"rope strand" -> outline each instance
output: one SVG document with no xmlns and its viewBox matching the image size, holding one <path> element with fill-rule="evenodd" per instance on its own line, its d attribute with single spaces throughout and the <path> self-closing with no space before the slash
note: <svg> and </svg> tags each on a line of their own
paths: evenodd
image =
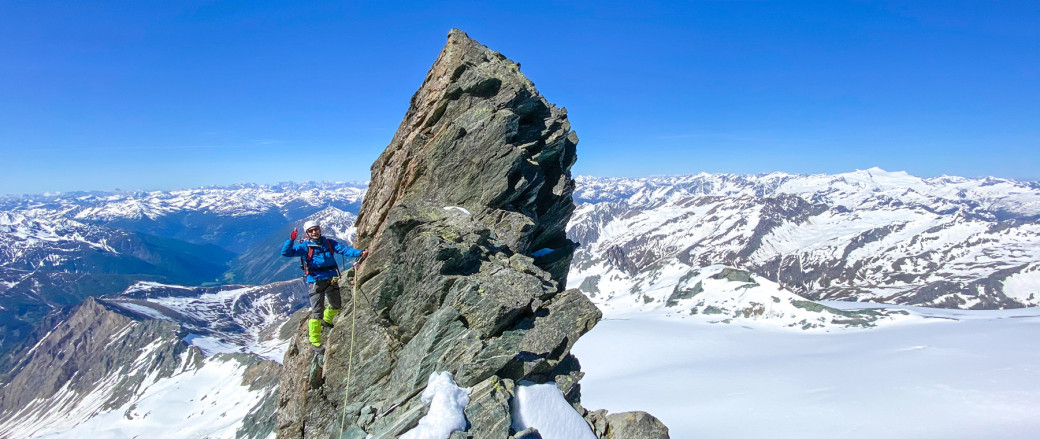
<svg viewBox="0 0 1040 439">
<path fill-rule="evenodd" d="M 348 352 L 348 365 L 345 389 L 341 419 L 341 423 L 340 436 L 345 430 L 345 417 L 349 399 L 350 384 L 352 377 L 352 366 L 354 349 L 356 322 L 357 318 L 356 307 L 356 300 L 358 289 L 357 284 L 362 261 L 358 261 L 355 265 L 354 270 L 354 274 L 351 303 L 352 308 L 351 313 L 352 317 L 351 334 Z"/>
</svg>

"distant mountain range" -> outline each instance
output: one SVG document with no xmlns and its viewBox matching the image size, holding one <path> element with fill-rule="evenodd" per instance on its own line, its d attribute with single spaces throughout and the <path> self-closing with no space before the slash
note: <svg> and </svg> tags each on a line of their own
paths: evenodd
<svg viewBox="0 0 1040 439">
<path fill-rule="evenodd" d="M 720 264 L 746 270 L 809 299 L 861 300 L 958 308 L 1005 308 L 1040 304 L 1040 225 L 1040 184 L 994 178 L 974 179 L 955 177 L 919 178 L 903 173 L 871 169 L 836 175 L 739 175 L 717 174 L 630 179 L 578 177 L 575 198 L 579 206 L 569 226 L 570 237 L 581 244 L 569 278 L 573 286 L 615 297 L 639 293 L 639 276 L 649 276 L 660 266 L 677 263 L 692 269 Z M 139 280 L 179 285 L 262 284 L 299 277 L 298 265 L 276 254 L 288 233 L 308 218 L 323 221 L 326 235 L 351 243 L 353 224 L 366 188 L 362 183 L 287 183 L 275 185 L 242 185 L 173 191 L 56 194 L 0 198 L 0 352 L 8 351 L 31 334 L 34 324 L 52 311 L 75 305 L 86 297 L 120 292 Z"/>
<path fill-rule="evenodd" d="M 321 222 L 327 235 L 351 243 L 364 184 L 319 184 L 247 185 L 168 192 L 87 193 L 1 198 L 0 203 L 0 350 L 4 371 L 0 436 L 21 437 L 76 429 L 77 435 L 103 431 L 115 422 L 123 432 L 264 437 L 274 429 L 273 398 L 288 338 L 301 323 L 290 316 L 306 304 L 297 261 L 282 258 L 277 252 L 291 230 L 310 218 Z M 855 300 L 956 308 L 990 309 L 1040 305 L 1040 184 L 999 179 L 924 178 L 872 169 L 836 175 L 700 175 L 631 179 L 578 177 L 575 198 L 578 206 L 567 230 L 579 245 L 567 281 L 609 312 L 659 311 L 678 316 L 701 315 L 722 322 L 753 320 L 802 330 L 874 324 L 905 317 L 906 312 L 882 310 L 843 311 L 817 303 L 822 300 Z"/>
<path fill-rule="evenodd" d="M 281 257 L 277 252 L 293 227 L 301 226 L 306 218 L 319 218 L 327 222 L 327 234 L 347 241 L 366 186 L 355 183 L 289 183 L 277 185 L 242 185 L 175 191 L 55 194 L 0 198 L 0 368 L 10 370 L 9 354 L 27 348 L 25 342 L 33 343 L 86 297 L 120 293 L 140 280 L 179 285 L 258 284 L 293 279 L 300 275 L 298 264 Z"/>
<path fill-rule="evenodd" d="M 60 433 L 65 437 L 80 437 L 117 432 L 130 436 L 145 435 L 160 437 L 268 437 L 275 427 L 274 403 L 281 365 L 289 339 L 304 316 L 302 312 L 293 320 L 292 313 L 305 305 L 305 288 L 302 282 L 288 281 L 263 286 L 192 288 L 141 282 L 123 292 L 103 299 L 88 298 L 66 319 L 54 326 L 34 347 L 16 360 L 11 378 L 0 390 L 0 437 L 32 437 Z"/>
<path fill-rule="evenodd" d="M 347 212 L 357 213 L 366 187 L 363 183 L 286 183 L 275 185 L 258 185 L 246 184 L 173 191 L 127 192 L 89 192 L 46 195 L 29 195 L 0 198 L 0 212 L 19 212 L 36 218 L 57 220 L 62 219 L 176 239 L 197 244 L 213 244 L 235 253 L 241 253 L 269 231 L 310 215 L 324 208 L 331 207 Z"/>
<path fill-rule="evenodd" d="M 716 263 L 742 268 L 812 300 L 852 300 L 951 308 L 992 309 L 1040 305 L 1040 184 L 993 178 L 969 179 L 956 177 L 918 178 L 904 173 L 870 169 L 843 174 L 802 176 L 779 173 L 746 176 L 702 174 L 694 176 L 630 179 L 579 178 L 575 197 L 581 203 L 570 223 L 569 233 L 581 246 L 573 262 L 569 282 L 604 301 L 629 296 L 659 300 L 645 293 L 646 280 L 659 276 L 664 267 L 682 267 L 691 272 Z"/>
</svg>

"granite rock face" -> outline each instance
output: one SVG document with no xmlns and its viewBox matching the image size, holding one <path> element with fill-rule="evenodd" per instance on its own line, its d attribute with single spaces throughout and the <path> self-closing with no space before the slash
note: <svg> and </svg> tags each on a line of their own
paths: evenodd
<svg viewBox="0 0 1040 439">
<path fill-rule="evenodd" d="M 601 318 L 601 313 L 579 290 L 563 290 L 575 244 L 566 237 L 565 226 L 573 211 L 571 168 L 576 159 L 577 137 L 571 129 L 564 109 L 549 104 L 519 71 L 519 65 L 477 43 L 462 32 L 453 29 L 388 148 L 373 165 L 371 185 L 359 216 L 357 246 L 371 253 L 358 271 L 357 281 L 343 280 L 344 308 L 327 334 L 324 372 L 319 383 L 308 380 L 313 356 L 302 324 L 285 358 L 279 401 L 278 437 L 397 437 L 414 427 L 428 409 L 419 398 L 431 373 L 449 371 L 459 386 L 473 389 L 465 413 L 469 426 L 451 438 L 512 438 L 509 399 L 519 382 L 554 382 L 579 413 L 587 413 L 580 405 L 580 365 L 569 349 Z"/>
</svg>

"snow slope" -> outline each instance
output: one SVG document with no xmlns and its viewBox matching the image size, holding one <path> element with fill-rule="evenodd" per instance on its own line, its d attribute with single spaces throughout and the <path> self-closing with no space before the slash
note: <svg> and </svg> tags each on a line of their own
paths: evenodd
<svg viewBox="0 0 1040 439">
<path fill-rule="evenodd" d="M 596 288 L 589 289 L 581 274 L 588 276 L 588 269 L 568 281 L 584 285 L 590 298 L 604 313 L 639 314 L 648 312 L 672 317 L 701 316 L 712 322 L 731 323 L 759 322 L 770 326 L 808 330 L 826 330 L 851 326 L 873 326 L 882 322 L 905 319 L 910 314 L 904 311 L 870 310 L 846 311 L 817 304 L 787 290 L 775 283 L 740 269 L 718 265 L 703 267 L 691 267 L 675 260 L 670 260 L 632 276 L 618 275 L 616 271 L 606 270 L 596 276 Z"/>
<path fill-rule="evenodd" d="M 45 427 L 32 435 L 38 438 L 84 438 L 176 437 L 185 438 L 235 438 L 242 425 L 242 420 L 265 398 L 273 397 L 271 392 L 253 390 L 242 383 L 248 366 L 230 357 L 209 358 L 199 369 L 187 368 L 171 377 L 146 381 L 133 401 L 86 419 L 73 413 L 71 417 L 47 423 Z M 92 412 L 90 401 L 77 407 L 77 411 Z"/>
<path fill-rule="evenodd" d="M 279 337 L 277 329 L 287 322 L 293 312 L 306 306 L 306 287 L 301 280 L 293 280 L 258 286 L 231 286 L 206 288 L 165 285 L 153 282 L 139 282 L 120 295 L 103 299 L 105 303 L 146 318 L 176 322 L 190 332 L 183 338 L 187 344 L 199 347 L 207 357 L 222 353 L 252 353 L 272 361 L 281 362 L 288 347 L 288 341 Z"/>
<path fill-rule="evenodd" d="M 999 311 L 972 311 L 902 308 L 914 317 L 873 328 L 810 332 L 779 329 L 772 325 L 740 324 L 726 325 L 712 324 L 701 315 L 678 318 L 653 312 L 610 314 L 577 343 L 573 351 L 583 364 L 582 403 L 587 407 L 605 408 L 611 411 L 645 410 L 660 418 L 669 428 L 672 438 L 718 437 L 735 438 L 981 438 L 1035 438 L 1040 428 L 1040 360 L 1040 308 Z M 856 308 L 870 305 L 829 302 L 833 307 Z"/>
</svg>

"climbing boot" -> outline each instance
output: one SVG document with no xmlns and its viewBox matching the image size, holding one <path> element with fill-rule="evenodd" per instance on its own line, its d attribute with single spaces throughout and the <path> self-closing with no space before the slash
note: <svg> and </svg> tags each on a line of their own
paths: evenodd
<svg viewBox="0 0 1040 439">
<path fill-rule="evenodd" d="M 324 352 L 324 348 L 320 347 L 315 347 L 315 355 L 312 357 L 308 375 L 309 375 L 308 380 L 310 388 L 315 389 L 320 388 L 323 383 L 323 372 L 325 359 Z"/>
</svg>

